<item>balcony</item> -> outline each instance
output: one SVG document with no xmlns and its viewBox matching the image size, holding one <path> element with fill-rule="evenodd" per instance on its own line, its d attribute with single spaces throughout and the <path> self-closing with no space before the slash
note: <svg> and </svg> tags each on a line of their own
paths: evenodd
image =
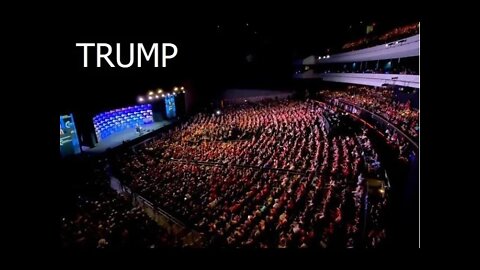
<svg viewBox="0 0 480 270">
<path fill-rule="evenodd" d="M 311 70 L 308 71 L 303 73 L 293 75 L 295 79 L 321 79 L 325 81 L 334 82 L 354 84 L 373 86 L 377 86 L 378 87 L 386 84 L 400 86 L 405 87 L 420 88 L 419 79 L 420 81 L 419 75 L 395 74 L 364 73 L 316 73 Z"/>
<path fill-rule="evenodd" d="M 312 56 L 305 58 L 302 62 L 303 65 L 312 65 L 328 63 L 346 63 L 350 62 L 373 61 L 378 60 L 402 58 L 415 56 L 419 56 L 420 40 L 420 35 L 418 34 L 407 38 L 368 48 L 349 52 L 319 57 Z"/>
</svg>

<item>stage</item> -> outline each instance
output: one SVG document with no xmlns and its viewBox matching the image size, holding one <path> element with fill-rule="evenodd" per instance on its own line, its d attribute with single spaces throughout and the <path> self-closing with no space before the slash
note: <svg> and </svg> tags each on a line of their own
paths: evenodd
<svg viewBox="0 0 480 270">
<path fill-rule="evenodd" d="M 162 120 L 164 121 L 142 125 L 142 132 L 140 135 L 137 133 L 135 128 L 129 128 L 116 133 L 109 136 L 101 141 L 93 148 L 83 149 L 83 152 L 94 154 L 99 154 L 105 152 L 108 148 L 112 149 L 120 145 L 125 141 L 130 141 L 147 135 L 154 131 L 171 124 L 171 122 L 166 120 Z"/>
</svg>

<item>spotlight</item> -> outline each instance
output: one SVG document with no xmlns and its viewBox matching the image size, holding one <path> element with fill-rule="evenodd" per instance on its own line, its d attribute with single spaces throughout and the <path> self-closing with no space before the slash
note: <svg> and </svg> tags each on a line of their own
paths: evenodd
<svg viewBox="0 0 480 270">
<path fill-rule="evenodd" d="M 152 100 L 152 96 L 149 96 L 148 99 L 151 100 Z"/>
<path fill-rule="evenodd" d="M 165 94 L 162 94 L 162 97 L 165 97 Z"/>
<path fill-rule="evenodd" d="M 216 113 L 218 115 L 220 115 L 221 111 L 220 113 L 220 110 L 217 110 Z"/>
<path fill-rule="evenodd" d="M 157 93 L 162 93 L 164 91 L 162 89 L 158 89 Z"/>
<path fill-rule="evenodd" d="M 174 87 L 174 91 L 178 91 L 178 87 Z"/>
<path fill-rule="evenodd" d="M 326 58 L 330 58 L 330 55 L 327 55 Z"/>
<path fill-rule="evenodd" d="M 139 102 L 143 102 L 145 100 L 141 97 L 139 97 L 138 100 Z"/>
<path fill-rule="evenodd" d="M 185 94 L 185 91 L 183 91 L 181 92 Z"/>
<path fill-rule="evenodd" d="M 157 95 L 155 95 L 155 98 L 158 99 L 160 97 Z"/>
<path fill-rule="evenodd" d="M 179 89 L 184 90 L 184 87 L 183 86 Z"/>
<path fill-rule="evenodd" d="M 153 91 L 151 91 L 147 94 L 149 95 L 150 95 L 150 96 L 154 94 Z"/>
</svg>

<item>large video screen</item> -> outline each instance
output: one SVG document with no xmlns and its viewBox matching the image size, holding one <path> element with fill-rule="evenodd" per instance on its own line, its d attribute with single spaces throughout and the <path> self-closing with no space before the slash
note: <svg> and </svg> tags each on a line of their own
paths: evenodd
<svg viewBox="0 0 480 270">
<path fill-rule="evenodd" d="M 141 125 L 151 123 L 153 122 L 152 104 L 141 104 L 143 105 L 132 106 L 113 110 L 96 115 L 93 120 L 95 131 L 98 141 L 100 141 L 117 132 L 130 128 L 135 128 L 136 124 Z"/>
<path fill-rule="evenodd" d="M 168 95 L 165 99 L 166 111 L 166 115 L 168 119 L 170 119 L 176 117 L 176 109 L 175 100 L 175 96 L 171 95 Z"/>
<path fill-rule="evenodd" d="M 80 153 L 81 151 L 79 140 L 74 121 L 73 114 L 60 116 L 60 152 L 62 156 L 66 156 Z"/>
</svg>

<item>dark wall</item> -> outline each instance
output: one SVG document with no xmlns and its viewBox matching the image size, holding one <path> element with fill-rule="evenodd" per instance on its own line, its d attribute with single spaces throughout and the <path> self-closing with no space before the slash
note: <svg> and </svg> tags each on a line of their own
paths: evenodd
<svg viewBox="0 0 480 270">
<path fill-rule="evenodd" d="M 403 103 L 405 103 L 408 101 L 410 101 L 411 106 L 418 109 L 419 107 L 419 91 L 418 89 L 404 88 L 403 90 L 399 90 L 398 87 L 395 91 L 396 99 L 397 100 Z"/>
</svg>

